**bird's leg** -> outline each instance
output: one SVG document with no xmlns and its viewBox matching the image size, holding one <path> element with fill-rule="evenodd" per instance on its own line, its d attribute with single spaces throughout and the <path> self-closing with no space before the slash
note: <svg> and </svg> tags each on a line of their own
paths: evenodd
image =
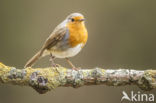
<svg viewBox="0 0 156 103">
<path fill-rule="evenodd" d="M 50 59 L 52 67 L 56 68 L 54 70 L 59 73 L 60 73 L 57 68 L 58 66 L 58 65 L 54 63 L 54 62 L 55 57 L 51 54 L 53 53 L 50 53 Z"/>
<path fill-rule="evenodd" d="M 79 70 L 79 69 L 75 67 L 69 59 L 70 58 L 65 58 L 68 63 L 72 68 L 74 70 Z"/>
<path fill-rule="evenodd" d="M 54 62 L 55 57 L 51 54 L 53 53 L 50 53 L 50 59 L 52 67 L 56 67 L 56 64 Z"/>
<path fill-rule="evenodd" d="M 56 68 L 54 70 L 59 73 L 60 73 L 57 68 L 58 67 L 60 66 L 54 63 L 54 61 L 55 57 L 51 54 L 53 53 L 50 53 L 50 59 L 52 67 Z"/>
</svg>

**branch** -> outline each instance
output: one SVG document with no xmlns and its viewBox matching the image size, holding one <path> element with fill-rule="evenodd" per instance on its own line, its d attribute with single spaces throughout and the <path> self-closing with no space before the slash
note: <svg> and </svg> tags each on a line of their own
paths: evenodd
<svg viewBox="0 0 156 103">
<path fill-rule="evenodd" d="M 42 94 L 55 88 L 60 86 L 64 87 L 68 87 L 70 86 L 75 88 L 80 87 L 84 85 L 97 85 L 104 84 L 110 86 L 117 86 L 132 85 L 130 84 L 136 85 L 143 90 L 147 90 L 148 91 L 152 89 L 156 88 L 156 70 L 138 70 L 120 69 L 116 70 L 106 69 L 97 68 L 93 69 L 81 69 L 76 71 L 76 70 L 69 69 L 62 67 L 54 68 L 48 67 L 50 68 L 31 68 L 31 67 L 23 69 L 17 69 L 14 67 L 10 67 L 0 63 L 0 84 L 9 84 L 25 86 L 29 86 L 33 88 L 38 92 Z"/>
</svg>

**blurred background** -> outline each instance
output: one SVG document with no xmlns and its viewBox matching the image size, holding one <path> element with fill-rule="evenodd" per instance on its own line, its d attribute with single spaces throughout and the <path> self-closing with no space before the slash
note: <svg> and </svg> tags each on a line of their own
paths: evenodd
<svg viewBox="0 0 156 103">
<path fill-rule="evenodd" d="M 68 14 L 75 12 L 80 12 L 85 16 L 86 20 L 86 24 L 89 34 L 89 38 L 86 46 L 78 55 L 71 59 L 74 64 L 79 67 L 84 68 L 89 68 L 100 67 L 110 69 L 126 68 L 139 69 L 155 69 L 156 67 L 156 21 L 156 1 L 152 0 L 80 0 L 76 1 L 72 0 L 6 0 L 0 0 L 0 61 L 10 66 L 14 66 L 18 68 L 23 68 L 28 59 L 29 59 L 39 50 L 46 39 L 56 26 L 65 19 Z M 122 92 L 123 90 L 127 92 L 134 91 L 137 93 L 139 90 L 142 93 L 154 93 L 156 98 L 156 89 L 149 92 L 141 91 L 137 86 L 109 87 L 104 85 L 96 86 L 85 86 L 77 89 L 60 87 L 55 89 L 55 90 L 42 95 L 39 94 L 30 87 L 23 87 L 8 85 L 0 85 L 0 103 L 35 103 L 33 102 L 40 103 L 83 103 L 119 103 L 122 96 Z M 46 67 L 50 66 L 49 57 L 45 57 L 36 63 L 35 67 Z M 61 59 L 56 59 L 56 63 L 60 64 L 63 66 L 69 67 L 65 60 Z"/>
</svg>

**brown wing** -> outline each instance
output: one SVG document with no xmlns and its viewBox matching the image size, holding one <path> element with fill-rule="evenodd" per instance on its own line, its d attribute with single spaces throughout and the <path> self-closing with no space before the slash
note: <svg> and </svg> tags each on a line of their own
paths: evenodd
<svg viewBox="0 0 156 103">
<path fill-rule="evenodd" d="M 45 42 L 41 50 L 42 51 L 46 50 L 44 49 L 49 49 L 55 45 L 61 40 L 62 40 L 62 39 L 66 33 L 67 32 L 67 28 L 65 27 L 63 28 L 61 28 L 52 33 Z"/>
<path fill-rule="evenodd" d="M 62 39 L 66 33 L 68 31 L 66 27 L 58 29 L 56 27 L 56 29 L 48 38 L 45 42 L 40 51 L 35 54 L 26 64 L 25 67 L 29 67 L 33 65 L 42 55 L 45 49 L 48 49 L 52 47 Z"/>
</svg>

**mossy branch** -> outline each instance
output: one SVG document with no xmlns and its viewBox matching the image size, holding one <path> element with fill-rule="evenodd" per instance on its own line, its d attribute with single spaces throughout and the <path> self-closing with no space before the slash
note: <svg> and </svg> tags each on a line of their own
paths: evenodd
<svg viewBox="0 0 156 103">
<path fill-rule="evenodd" d="M 142 90 L 146 90 L 148 91 L 152 89 L 156 88 L 156 70 L 141 70 L 119 69 L 115 70 L 109 69 L 103 69 L 99 68 L 91 69 L 81 69 L 76 71 L 76 70 L 69 69 L 62 67 L 54 68 L 48 67 L 50 68 L 33 68 L 17 69 L 14 67 L 10 67 L 0 63 L 0 84 L 9 84 L 25 86 L 29 86 L 33 88 L 38 92 L 42 94 L 55 88 L 58 87 L 63 86 L 61 87 L 66 87 L 70 86 L 75 88 L 80 87 L 84 85 L 98 85 L 103 84 L 111 86 L 120 86 L 129 85 L 131 84 L 136 85 L 142 89 Z"/>
</svg>

